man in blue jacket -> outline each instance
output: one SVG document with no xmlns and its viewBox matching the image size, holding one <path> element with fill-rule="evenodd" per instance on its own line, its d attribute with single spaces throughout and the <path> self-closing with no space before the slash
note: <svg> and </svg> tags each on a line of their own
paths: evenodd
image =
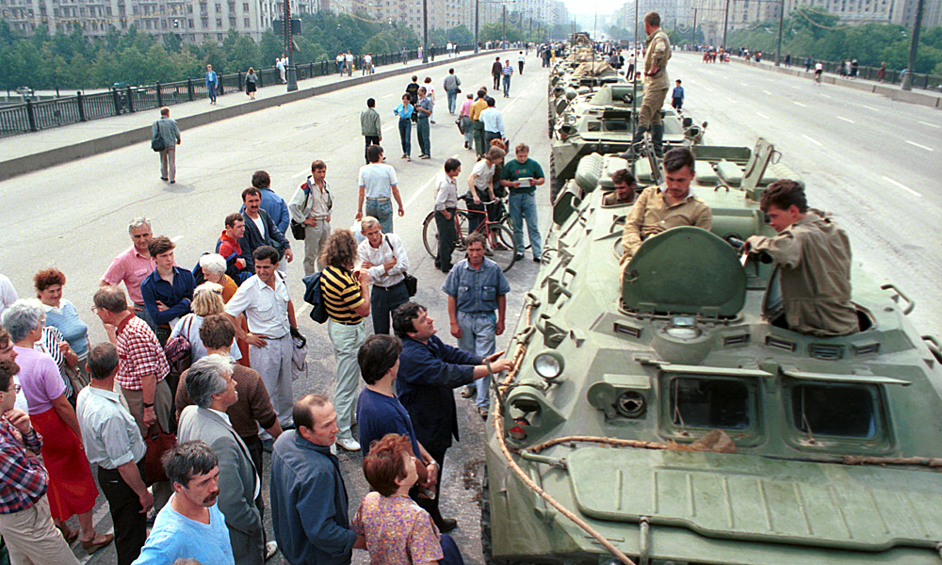
<svg viewBox="0 0 942 565">
<path fill-rule="evenodd" d="M 242 214 L 244 219 L 245 231 L 239 242 L 242 252 L 242 257 L 247 261 L 246 270 L 254 273 L 254 264 L 253 253 L 255 249 L 264 245 L 274 247 L 290 263 L 293 259 L 293 254 L 290 248 L 290 244 L 286 238 L 283 231 L 278 227 L 273 218 L 262 206 L 262 191 L 255 187 L 249 187 L 242 192 L 243 205 Z M 279 259 L 279 264 L 285 263 Z M 284 211 L 287 215 L 287 207 Z"/>
<path fill-rule="evenodd" d="M 165 345 L 175 321 L 190 312 L 190 305 L 193 295 L 195 280 L 191 272 L 175 265 L 173 249 L 176 245 L 164 235 L 152 239 L 148 244 L 148 252 L 155 262 L 156 268 L 141 282 L 141 292 L 145 308 L 157 326 L 156 334 L 161 345 Z"/>
<path fill-rule="evenodd" d="M 293 413 L 296 430 L 289 430 L 282 434 L 275 443 L 272 456 L 270 498 L 272 509 L 272 524 L 276 540 L 286 560 L 294 565 L 345 565 L 351 563 L 352 548 L 366 549 L 365 539 L 351 530 L 348 517 L 348 498 L 338 459 L 329 452 L 338 432 L 336 411 L 325 396 L 308 394 L 295 403 Z"/>
<path fill-rule="evenodd" d="M 397 308 L 393 316 L 394 332 L 402 340 L 403 350 L 399 359 L 400 363 L 397 384 L 400 401 L 408 412 L 414 428 L 416 439 L 439 465 L 439 478 L 434 499 L 420 499 L 420 505 L 430 513 L 438 529 L 444 533 L 452 530 L 458 525 L 455 520 L 442 518 L 438 505 L 446 449 L 451 446 L 452 438 L 458 440 L 458 424 L 453 390 L 489 375 L 488 362 L 495 375 L 512 367 L 511 360 L 498 358 L 505 352 L 498 352 L 486 358 L 468 353 L 443 343 L 435 334 L 434 319 L 429 316 L 425 307 L 410 301 Z"/>
</svg>

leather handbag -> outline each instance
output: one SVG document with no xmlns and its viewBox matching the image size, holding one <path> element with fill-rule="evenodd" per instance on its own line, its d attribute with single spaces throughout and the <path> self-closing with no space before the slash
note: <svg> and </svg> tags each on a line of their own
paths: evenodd
<svg viewBox="0 0 942 565">
<path fill-rule="evenodd" d="M 407 272 L 403 272 L 404 277 L 403 282 L 405 283 L 409 297 L 413 297 L 417 292 L 417 278 Z M 389 247 L 394 256 L 394 250 L 388 238 L 383 237 Z"/>
<path fill-rule="evenodd" d="M 167 433 L 163 432 L 158 424 L 154 424 L 148 429 L 148 433 L 145 439 L 146 450 L 145 457 L 146 486 L 149 486 L 159 482 L 168 480 L 162 461 L 163 454 L 172 449 L 177 444 L 175 434 Z"/>
</svg>

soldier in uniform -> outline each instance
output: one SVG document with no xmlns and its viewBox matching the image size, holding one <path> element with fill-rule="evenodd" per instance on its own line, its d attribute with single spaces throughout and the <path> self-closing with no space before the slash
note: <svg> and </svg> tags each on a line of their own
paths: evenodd
<svg viewBox="0 0 942 565">
<path fill-rule="evenodd" d="M 768 214 L 770 224 L 777 232 L 776 237 L 752 236 L 746 241 L 747 249 L 752 252 L 765 252 L 774 259 L 779 275 L 784 321 L 791 330 L 815 336 L 842 336 L 860 331 L 855 307 L 851 302 L 851 284 L 850 280 L 851 252 L 848 236 L 825 212 L 808 208 L 803 188 L 795 181 L 783 179 L 771 184 L 762 194 L 759 208 Z M 781 320 L 770 320 L 774 325 L 780 325 Z"/>
<path fill-rule="evenodd" d="M 660 112 L 664 103 L 670 84 L 666 70 L 667 64 L 671 56 L 671 46 L 667 33 L 660 28 L 660 15 L 656 12 L 648 12 L 644 18 L 644 27 L 647 35 L 646 54 L 644 64 L 644 95 L 638 119 L 639 125 L 632 143 L 637 143 L 641 141 L 644 133 L 650 131 L 655 152 L 659 157 L 663 155 L 662 146 L 664 127 Z"/>
</svg>

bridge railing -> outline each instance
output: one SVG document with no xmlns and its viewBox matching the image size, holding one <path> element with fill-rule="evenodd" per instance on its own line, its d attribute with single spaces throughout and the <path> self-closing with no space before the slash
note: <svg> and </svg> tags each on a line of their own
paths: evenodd
<svg viewBox="0 0 942 565">
<path fill-rule="evenodd" d="M 208 98 L 209 94 L 204 77 L 151 85 L 114 87 L 110 91 L 85 95 L 79 92 L 75 95 L 42 100 L 29 99 L 21 103 L 0 106 L 0 137 L 32 132 L 93 120 L 153 109 Z M 328 60 L 295 65 L 298 80 L 339 73 L 335 61 Z M 245 91 L 245 73 L 242 71 L 219 76 L 218 96 Z M 277 85 L 281 80 L 276 68 L 265 68 L 257 71 L 259 87 Z M 402 52 L 373 55 L 373 64 L 378 67 L 402 62 Z M 430 49 L 431 57 L 447 55 L 446 47 L 435 47 Z M 473 45 L 459 45 L 456 51 L 465 52 L 473 50 Z M 408 60 L 414 60 L 419 56 L 416 49 L 407 52 Z M 360 58 L 356 66 L 359 72 L 360 62 Z"/>
</svg>

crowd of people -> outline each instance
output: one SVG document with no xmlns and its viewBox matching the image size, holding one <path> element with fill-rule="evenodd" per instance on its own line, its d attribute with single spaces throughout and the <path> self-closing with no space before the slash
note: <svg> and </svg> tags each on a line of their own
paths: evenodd
<svg viewBox="0 0 942 565">
<path fill-rule="evenodd" d="M 457 546 L 445 533 L 457 528 L 457 520 L 443 516 L 439 505 L 446 451 L 459 436 L 454 390 L 466 388 L 482 417 L 487 417 L 491 375 L 511 367 L 495 346 L 506 325 L 506 297 L 511 287 L 498 265 L 486 257 L 495 243 L 480 233 L 465 234 L 466 258 L 454 263 L 460 160 L 447 159 L 435 180 L 435 208 L 444 235 L 436 266 L 447 274 L 441 290 L 456 348 L 437 338 L 434 320 L 424 305 L 411 301 L 408 255 L 394 225 L 394 200 L 399 217 L 405 214 L 394 167 L 384 163 L 381 119 L 371 98 L 362 119 L 367 164 L 360 169 L 357 215 L 361 233 L 331 227 L 333 202 L 325 162 L 314 160 L 310 174 L 287 201 L 272 191 L 270 174 L 257 170 L 241 196 L 241 208 L 222 218 L 218 240 L 191 271 L 176 264 L 172 239 L 155 234 L 151 220 L 139 216 L 128 223 L 129 244 L 101 275 L 92 310 L 109 340 L 98 344 L 89 342 L 89 327 L 63 293 L 67 274 L 50 267 L 35 274 L 36 299 L 19 299 L 8 278 L 0 276 L 0 446 L 6 471 L 0 491 L 0 531 L 13 563 L 75 563 L 70 544 L 77 539 L 90 554 L 114 543 L 119 564 L 170 563 L 182 557 L 202 563 L 261 564 L 279 549 L 291 563 L 349 563 L 353 548 L 369 550 L 373 563 L 463 562 Z M 508 142 L 501 114 L 484 86 L 458 110 L 461 81 L 451 68 L 443 83 L 450 115 L 469 119 L 477 161 L 467 182 L 472 204 L 482 208 L 505 194 L 516 226 L 514 246 L 523 257 L 525 224 L 535 262 L 541 258 L 534 193 L 546 178 L 524 142 L 513 148 L 516 159 L 504 162 Z M 336 366 L 333 395 L 294 397 L 291 359 L 300 333 L 285 267 L 295 259 L 287 233 L 304 242 L 303 273 L 318 274 Z M 428 124 L 433 122 L 435 100 L 432 79 L 413 77 L 396 111 L 402 122 L 408 109 L 418 113 L 419 147 L 429 157 Z M 364 454 L 364 476 L 375 491 L 363 500 L 352 521 L 334 447 Z M 169 142 L 162 156 L 162 178 L 174 182 L 173 149 L 180 141 L 179 129 L 165 107 L 154 129 Z M 99 491 L 91 475 L 94 468 L 111 514 L 115 534 L 96 533 L 91 514 Z M 271 472 L 271 508 L 265 508 L 260 490 L 264 471 Z M 501 65 L 502 86 L 509 97 L 510 77 L 525 66 Z M 272 512 L 272 533 L 263 528 L 265 511 Z M 65 522 L 77 515 L 81 531 L 71 531 Z M 263 469 L 263 451 L 272 451 L 271 469 Z"/>
</svg>

